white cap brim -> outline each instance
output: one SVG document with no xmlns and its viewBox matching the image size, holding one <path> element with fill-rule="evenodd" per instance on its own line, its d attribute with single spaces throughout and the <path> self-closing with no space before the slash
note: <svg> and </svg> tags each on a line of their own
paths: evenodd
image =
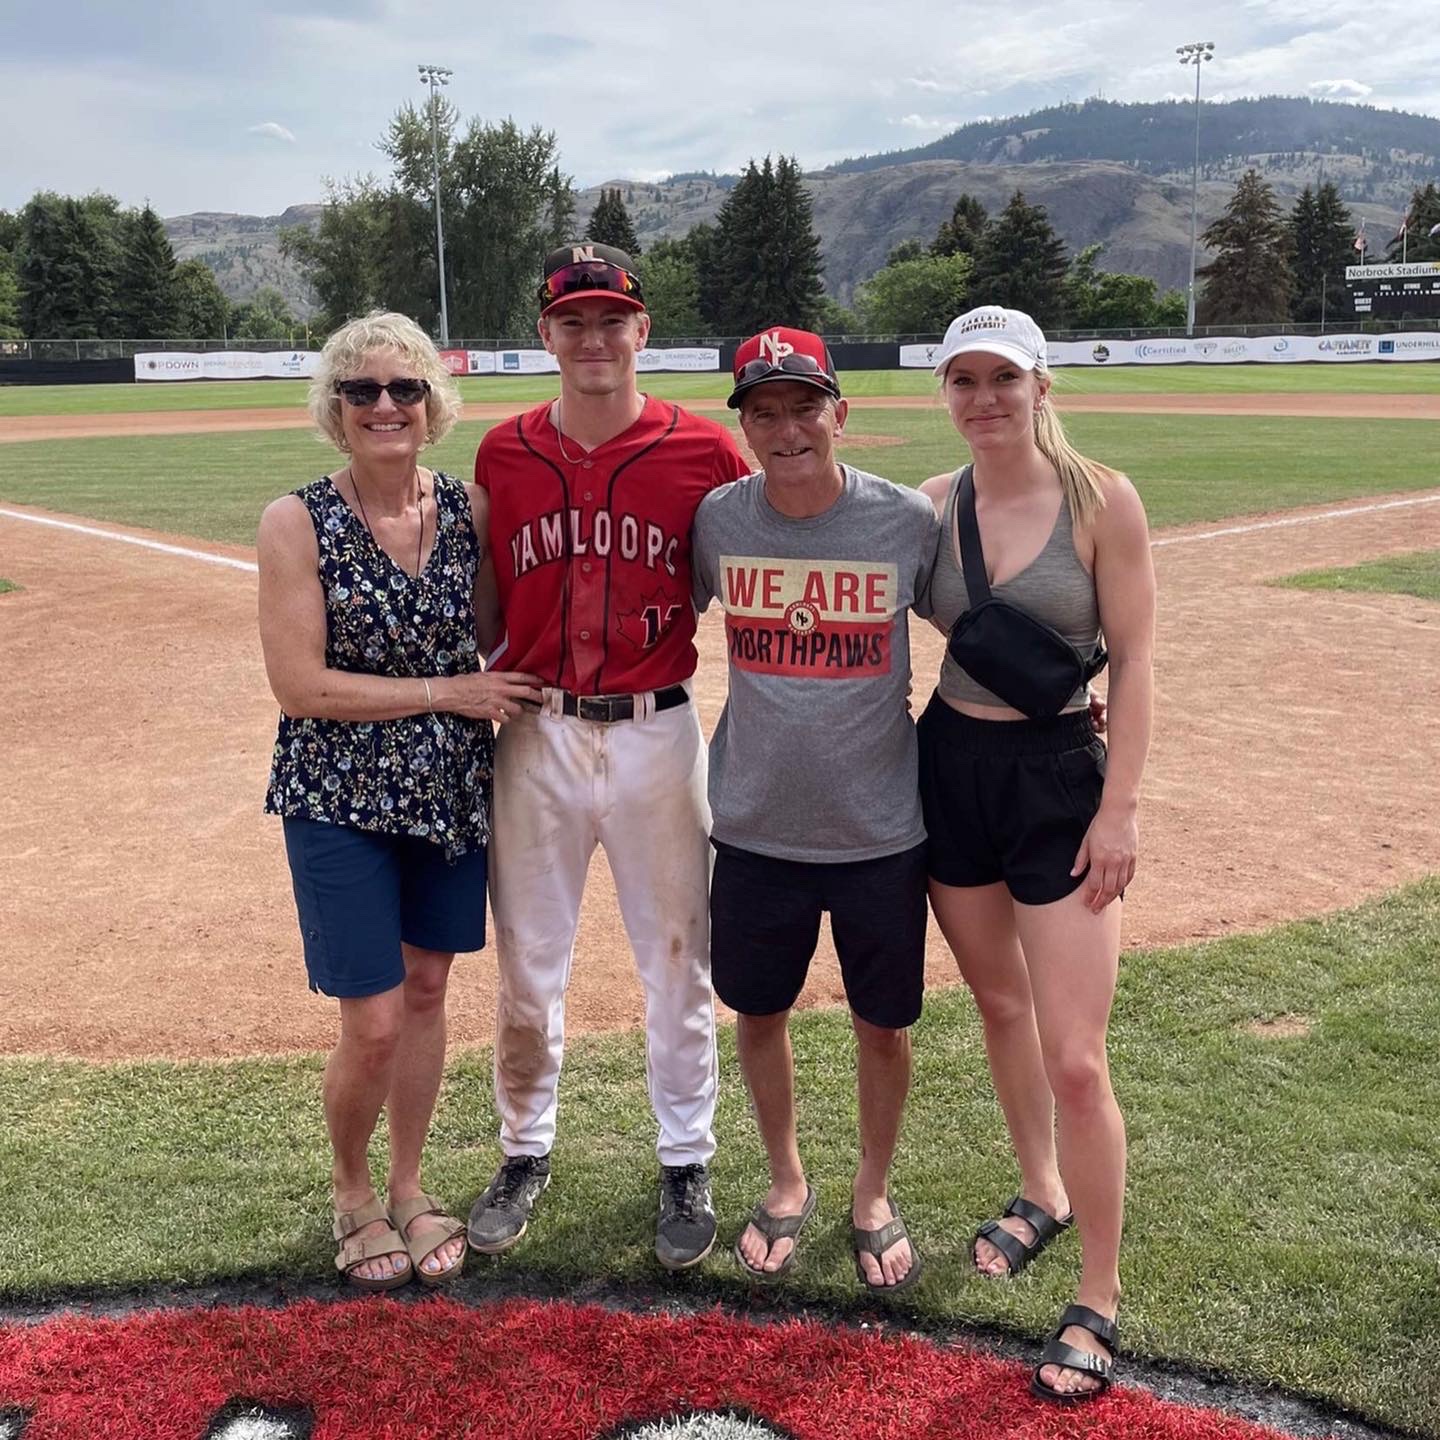
<svg viewBox="0 0 1440 1440">
<path fill-rule="evenodd" d="M 1036 358 L 1019 347 L 1005 341 L 980 337 L 967 339 L 943 352 L 933 369 L 933 375 L 942 376 L 951 361 L 959 355 L 974 353 L 993 354 L 1027 371 L 1036 369 Z"/>
</svg>

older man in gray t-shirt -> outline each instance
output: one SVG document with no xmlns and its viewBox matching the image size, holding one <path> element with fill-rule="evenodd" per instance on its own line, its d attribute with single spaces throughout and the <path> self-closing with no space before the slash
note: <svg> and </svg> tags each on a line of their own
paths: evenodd
<svg viewBox="0 0 1440 1440">
<path fill-rule="evenodd" d="M 887 1190 L 910 1076 L 909 1027 L 921 1012 L 926 912 L 925 834 L 918 799 L 916 736 L 907 705 L 909 682 L 908 610 L 925 608 L 939 535 L 934 508 L 918 494 L 836 461 L 833 447 L 847 413 L 828 353 L 818 335 L 777 327 L 750 339 L 737 350 L 732 404 L 762 469 L 713 492 L 701 504 L 693 527 L 692 564 L 697 609 L 718 598 L 726 614 L 730 694 L 711 744 L 709 785 L 716 861 L 711 897 L 712 976 L 717 995 L 738 1012 L 738 1053 L 770 1162 L 771 1186 L 735 1245 L 736 1260 L 755 1280 L 776 1280 L 793 1266 L 798 1235 L 816 1205 L 798 1153 L 788 1017 L 815 951 L 822 912 L 828 911 L 856 1034 L 861 1154 L 853 1189 L 852 1238 L 858 1279 L 874 1293 L 896 1293 L 918 1279 L 921 1259 Z"/>
</svg>

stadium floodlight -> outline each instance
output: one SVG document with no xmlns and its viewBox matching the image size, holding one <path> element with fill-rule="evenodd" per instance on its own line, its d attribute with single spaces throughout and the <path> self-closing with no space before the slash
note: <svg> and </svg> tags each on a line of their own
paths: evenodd
<svg viewBox="0 0 1440 1440">
<path fill-rule="evenodd" d="M 444 249 L 438 152 L 438 86 L 447 85 L 453 72 L 445 67 L 421 64 L 417 66 L 423 84 L 428 84 L 431 92 L 431 118 L 435 216 L 440 309 L 440 342 L 442 347 L 448 347 L 449 341 Z"/>
<path fill-rule="evenodd" d="M 1200 113 L 1200 73 L 1202 64 L 1213 59 L 1214 42 L 1197 42 L 1179 46 L 1176 51 L 1181 65 L 1193 65 L 1195 69 L 1195 139 L 1192 175 L 1192 228 L 1187 299 L 1187 335 L 1193 335 L 1195 319 L 1195 285 L 1198 224 L 1198 192 Z"/>
</svg>

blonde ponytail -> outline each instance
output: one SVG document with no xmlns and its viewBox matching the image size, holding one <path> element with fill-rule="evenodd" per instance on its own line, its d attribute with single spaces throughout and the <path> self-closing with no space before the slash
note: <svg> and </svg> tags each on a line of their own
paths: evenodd
<svg viewBox="0 0 1440 1440">
<path fill-rule="evenodd" d="M 1073 525 L 1077 528 L 1093 520 L 1105 503 L 1105 484 L 1115 477 L 1116 472 L 1080 454 L 1067 439 L 1061 421 L 1047 394 L 1035 411 L 1034 425 L 1036 445 L 1058 473 Z"/>
</svg>

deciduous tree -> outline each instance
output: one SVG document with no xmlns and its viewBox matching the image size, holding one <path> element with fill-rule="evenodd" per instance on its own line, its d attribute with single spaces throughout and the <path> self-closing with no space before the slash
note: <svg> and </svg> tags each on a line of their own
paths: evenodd
<svg viewBox="0 0 1440 1440">
<path fill-rule="evenodd" d="M 885 266 L 857 288 L 856 305 L 868 334 L 925 334 L 942 331 L 956 315 L 966 309 L 973 261 L 967 254 L 924 255 Z"/>
</svg>

